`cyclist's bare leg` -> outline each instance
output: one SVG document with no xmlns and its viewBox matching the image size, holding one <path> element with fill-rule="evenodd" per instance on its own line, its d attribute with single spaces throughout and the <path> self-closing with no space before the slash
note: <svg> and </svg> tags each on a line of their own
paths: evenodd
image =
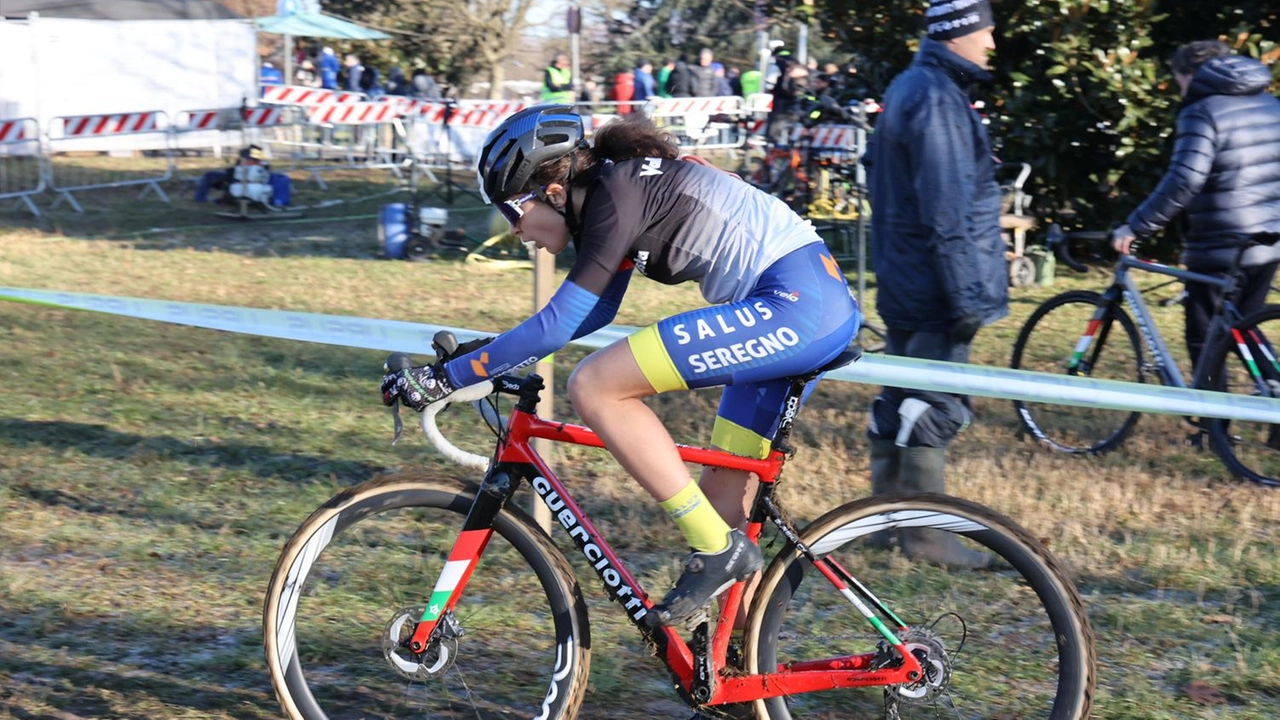
<svg viewBox="0 0 1280 720">
<path fill-rule="evenodd" d="M 579 415 L 602 439 L 605 445 L 629 474 L 658 502 L 672 498 L 690 482 L 690 473 L 677 451 L 674 441 L 657 416 L 641 400 L 655 394 L 624 339 L 589 356 L 578 365 L 568 383 L 569 397 Z M 719 505 L 712 503 L 717 510 L 724 514 Z"/>
<path fill-rule="evenodd" d="M 679 455 L 670 434 L 641 398 L 656 394 L 636 362 L 626 342 L 619 342 L 589 356 L 575 369 L 568 384 L 570 399 L 582 420 L 596 432 L 619 462 L 655 500 L 662 501 L 674 496 L 690 481 L 688 469 Z M 743 528 L 758 482 L 749 472 L 721 468 L 703 468 L 700 485 L 711 504 L 731 528 Z M 759 573 L 748 585 L 734 626 L 741 628 Z"/>
<path fill-rule="evenodd" d="M 730 527 L 745 530 L 745 523 L 759 485 L 758 479 L 749 472 L 723 468 L 704 467 L 699 481 L 705 495 Z M 757 572 L 747 583 L 734 625 L 735 630 L 741 630 L 745 624 L 746 612 L 761 574 Z"/>
</svg>

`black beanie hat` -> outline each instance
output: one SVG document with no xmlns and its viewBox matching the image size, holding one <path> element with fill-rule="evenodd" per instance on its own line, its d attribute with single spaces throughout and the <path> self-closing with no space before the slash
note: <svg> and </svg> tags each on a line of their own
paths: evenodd
<svg viewBox="0 0 1280 720">
<path fill-rule="evenodd" d="M 960 37 L 995 25 L 989 0 L 932 0 L 926 14 L 927 34 L 930 39 L 941 41 Z"/>
</svg>

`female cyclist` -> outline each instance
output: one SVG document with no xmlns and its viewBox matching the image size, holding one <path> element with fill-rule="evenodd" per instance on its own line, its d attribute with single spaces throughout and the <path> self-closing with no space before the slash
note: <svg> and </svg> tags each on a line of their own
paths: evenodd
<svg viewBox="0 0 1280 720">
<path fill-rule="evenodd" d="M 649 616 L 666 625 L 679 623 L 734 582 L 755 573 L 762 565 L 761 551 L 739 530 L 756 484 L 745 471 L 705 471 L 700 485 L 692 480 L 669 434 L 642 398 L 671 390 L 725 386 L 711 437 L 713 446 L 741 455 L 765 458 L 781 415 L 787 377 L 817 369 L 846 348 L 859 328 L 860 314 L 841 271 L 812 226 L 777 199 L 718 169 L 679 157 L 677 145 L 637 113 L 606 124 L 587 142 L 580 117 L 565 105 L 539 105 L 512 115 L 487 137 L 478 160 L 479 183 L 486 201 L 498 207 L 520 239 L 557 255 L 573 243 L 576 262 L 547 306 L 525 322 L 449 362 L 388 373 L 381 384 L 386 405 L 399 399 L 416 410 L 447 398 L 453 391 L 526 366 L 613 321 L 633 270 L 667 285 L 696 280 L 710 306 L 669 317 L 585 358 L 568 380 L 568 396 L 583 421 L 600 435 L 609 451 L 674 520 L 693 550 L 675 586 Z"/>
</svg>

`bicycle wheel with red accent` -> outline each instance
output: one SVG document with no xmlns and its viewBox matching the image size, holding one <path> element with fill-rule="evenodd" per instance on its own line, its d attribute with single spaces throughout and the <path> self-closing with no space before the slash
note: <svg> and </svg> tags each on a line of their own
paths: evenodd
<svg viewBox="0 0 1280 720">
<path fill-rule="evenodd" d="M 1214 348 L 1208 349 L 1202 360 L 1210 370 L 1205 384 L 1207 389 L 1255 398 L 1280 398 L 1280 362 L 1275 343 L 1280 340 L 1280 306 L 1271 305 L 1263 308 L 1247 317 Z M 1206 418 L 1211 447 L 1234 476 L 1266 486 L 1280 486 L 1280 423 Z"/>
<path fill-rule="evenodd" d="M 748 615 L 744 636 L 744 671 L 755 674 L 807 669 L 820 675 L 842 667 L 864 669 L 871 683 L 878 672 L 902 666 L 899 644 L 918 660 L 925 674 L 917 681 L 891 685 L 878 684 L 775 697 L 756 702 L 756 717 L 774 720 L 856 718 L 1019 718 L 1025 720 L 1080 720 L 1087 717 L 1095 688 L 1096 664 L 1093 636 L 1081 597 L 1071 579 L 1043 543 L 1005 517 L 978 504 L 942 495 L 877 496 L 849 503 L 824 514 L 800 532 L 800 543 L 787 543 L 764 572 Z M 974 558 L 979 552 L 991 565 L 980 569 L 948 565 L 949 558 Z"/>
<path fill-rule="evenodd" d="M 546 534 L 518 509 L 504 508 L 457 605 L 442 616 L 424 653 L 411 653 L 405 643 L 429 605 L 436 580 L 462 577 L 446 564 L 474 498 L 456 483 L 400 474 L 366 483 L 339 493 L 307 519 L 285 545 L 267 591 L 263 621 L 266 660 L 276 694 L 287 716 L 294 719 L 405 718 L 574 717 L 585 693 L 590 657 L 586 607 L 569 565 Z"/>
<path fill-rule="evenodd" d="M 1145 382 L 1146 375 L 1139 335 L 1132 319 L 1119 307 L 1107 306 L 1102 296 L 1092 291 L 1072 291 L 1052 297 L 1035 310 L 1021 330 L 1013 348 L 1010 368 L 1056 374 L 1131 382 Z M 1122 443 L 1141 415 L 1133 411 L 1073 406 L 1061 404 L 1013 401 L 1024 430 L 1043 444 L 1057 451 L 1076 454 L 1099 454 L 1113 449 Z"/>
</svg>

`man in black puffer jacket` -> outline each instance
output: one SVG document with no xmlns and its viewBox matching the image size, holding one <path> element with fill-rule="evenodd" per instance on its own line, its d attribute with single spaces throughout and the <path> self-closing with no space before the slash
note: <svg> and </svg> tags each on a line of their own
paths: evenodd
<svg viewBox="0 0 1280 720">
<path fill-rule="evenodd" d="M 886 354 L 955 362 L 968 362 L 972 339 L 981 327 L 1008 315 L 1008 278 L 1004 242 L 999 225 L 1000 192 L 995 179 L 992 152 L 984 125 L 970 104 L 969 91 L 976 83 L 991 81 L 987 66 L 994 43 L 992 11 L 986 0 L 933 0 L 926 14 L 928 31 L 912 64 L 888 88 L 866 158 L 871 204 L 872 262 L 877 278 L 877 309 L 887 328 Z M 971 419 L 968 399 L 960 395 L 886 387 L 872 404 L 869 428 L 872 493 L 945 491 L 944 470 L 947 446 Z M 900 534 L 904 553 L 955 567 L 982 567 L 990 559 L 930 530 L 907 530 Z"/>
<path fill-rule="evenodd" d="M 1264 305 L 1280 254 L 1272 245 L 1280 236 L 1280 101 L 1266 92 L 1272 78 L 1268 69 L 1257 60 L 1233 54 L 1227 45 L 1218 41 L 1199 41 L 1180 48 L 1173 58 L 1174 76 L 1185 99 L 1178 113 L 1175 143 L 1170 166 L 1155 190 L 1113 235 L 1113 245 L 1117 251 L 1128 254 L 1134 241 L 1152 236 L 1181 214 L 1185 240 L 1182 258 L 1188 269 L 1209 274 L 1223 274 L 1245 246 L 1243 262 L 1243 289 L 1238 306 L 1246 314 Z M 1197 364 L 1215 305 L 1216 287 L 1188 282 L 1185 324 L 1187 345 L 1193 365 Z"/>
</svg>

